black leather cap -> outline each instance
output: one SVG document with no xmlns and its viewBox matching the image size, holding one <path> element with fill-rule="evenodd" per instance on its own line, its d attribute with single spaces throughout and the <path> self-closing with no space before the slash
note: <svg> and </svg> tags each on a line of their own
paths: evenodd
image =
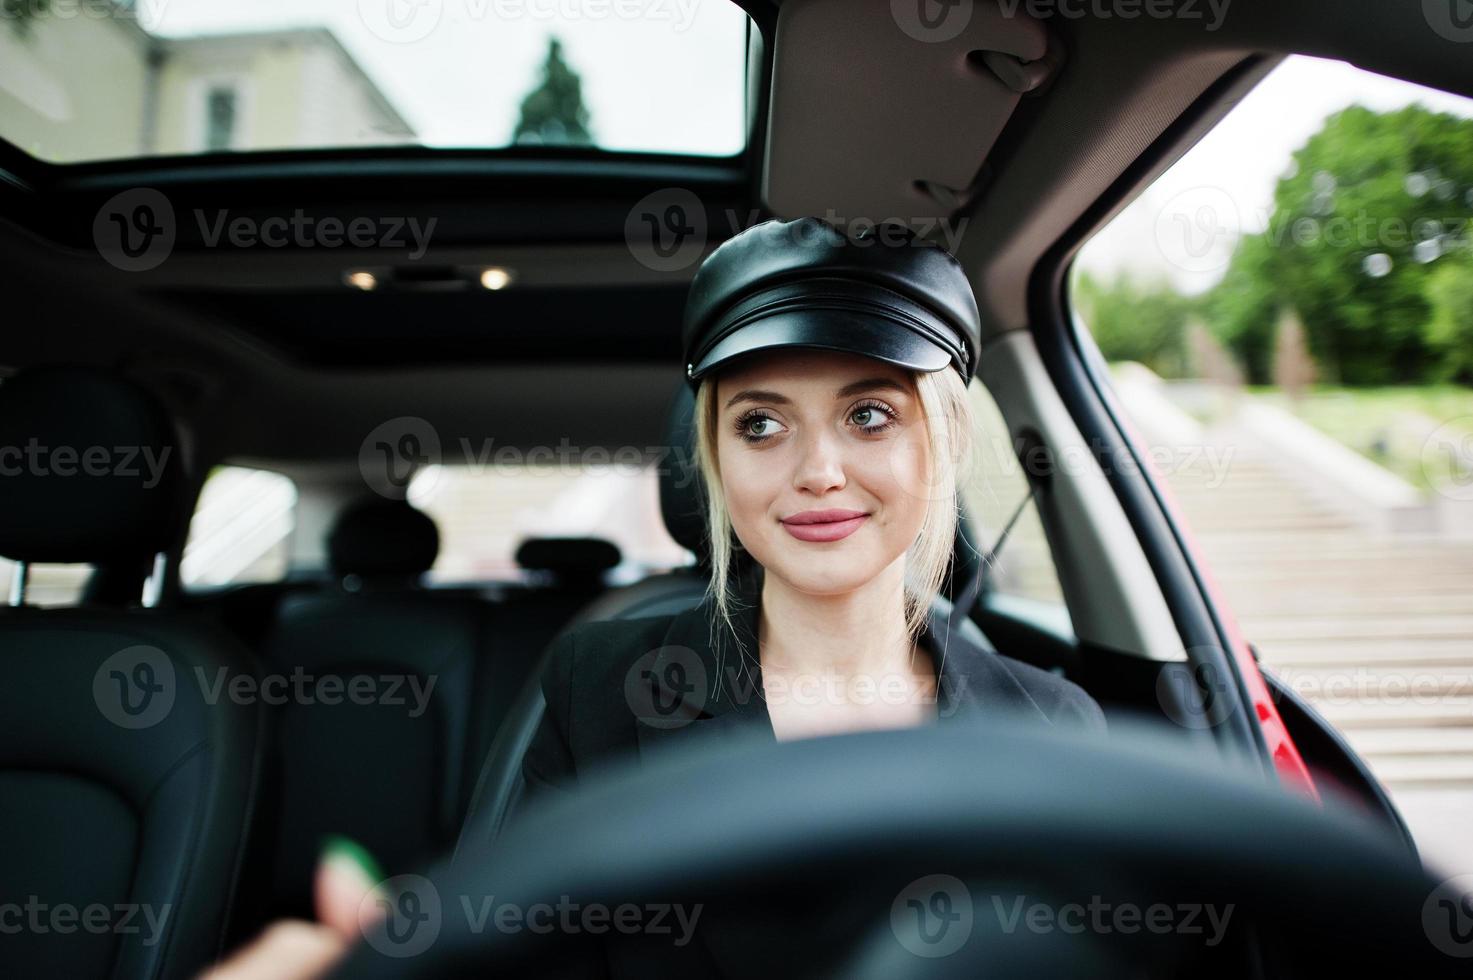
<svg viewBox="0 0 1473 980">
<path fill-rule="evenodd" d="M 943 247 L 915 238 L 899 226 L 884 226 L 850 237 L 817 218 L 805 217 L 787 221 L 770 220 L 742 231 L 711 252 L 695 276 L 685 310 L 683 336 L 687 380 L 693 391 L 708 373 L 736 357 L 774 348 L 799 347 L 848 351 L 927 373 L 952 366 L 969 382 L 975 370 L 981 323 L 972 289 L 959 263 Z"/>
</svg>

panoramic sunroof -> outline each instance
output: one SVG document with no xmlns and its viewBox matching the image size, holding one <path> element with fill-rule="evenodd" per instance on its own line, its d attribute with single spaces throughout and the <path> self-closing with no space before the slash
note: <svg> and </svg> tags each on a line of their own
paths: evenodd
<svg viewBox="0 0 1473 980">
<path fill-rule="evenodd" d="M 747 15 L 728 0 L 89 0 L 23 0 L 6 6 L 0 21 L 0 136 L 36 158 L 59 163 L 208 153 L 365 147 L 502 148 L 517 145 L 566 146 L 704 156 L 732 156 L 745 148 Z"/>
</svg>

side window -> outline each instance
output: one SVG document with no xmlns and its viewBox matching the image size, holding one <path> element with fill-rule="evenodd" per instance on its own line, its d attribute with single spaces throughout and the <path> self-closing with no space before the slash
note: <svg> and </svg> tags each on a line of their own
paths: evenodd
<svg viewBox="0 0 1473 980">
<path fill-rule="evenodd" d="M 289 540 L 295 526 L 297 490 L 291 478 L 271 471 L 235 466 L 220 466 L 211 472 L 201 490 L 191 522 L 180 572 L 181 584 L 187 589 L 280 581 L 286 576 L 289 564 Z"/>
<path fill-rule="evenodd" d="M 962 501 L 984 554 L 995 551 L 993 565 L 986 573 L 988 590 L 1016 597 L 1044 601 L 1062 606 L 1063 600 L 1055 566 L 1015 443 L 995 401 L 979 381 L 970 385 L 978 438 L 972 476 L 962 484 Z"/>
<path fill-rule="evenodd" d="M 28 570 L 25 598 L 26 605 L 42 607 L 72 606 L 79 602 L 93 567 L 89 564 L 32 564 Z M 0 559 L 0 596 L 8 597 L 14 584 L 17 563 L 7 559 Z"/>
<path fill-rule="evenodd" d="M 1363 72 L 1343 63 L 1290 56 L 1245 96 L 1221 122 L 1082 248 L 1072 270 L 1071 306 L 1110 366 L 1113 388 L 1243 634 L 1258 650 L 1264 670 L 1311 703 L 1387 787 L 1429 861 L 1465 867 L 1473 856 L 1466 829 L 1473 816 L 1473 615 L 1473 239 L 1473 100 Z"/>
</svg>

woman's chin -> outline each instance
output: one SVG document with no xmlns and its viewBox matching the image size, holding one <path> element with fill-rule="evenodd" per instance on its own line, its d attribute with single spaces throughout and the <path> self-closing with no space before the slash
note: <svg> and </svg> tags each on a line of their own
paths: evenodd
<svg viewBox="0 0 1473 980">
<path fill-rule="evenodd" d="M 881 569 L 851 555 L 834 553 L 804 557 L 799 562 L 791 559 L 778 562 L 775 566 L 764 566 L 770 575 L 773 571 L 795 591 L 814 596 L 827 596 L 843 594 L 860 588 L 873 579 Z"/>
</svg>

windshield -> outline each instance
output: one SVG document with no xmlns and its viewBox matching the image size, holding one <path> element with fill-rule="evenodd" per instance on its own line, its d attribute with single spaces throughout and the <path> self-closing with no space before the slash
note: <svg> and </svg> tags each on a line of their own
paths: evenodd
<svg viewBox="0 0 1473 980">
<path fill-rule="evenodd" d="M 727 0 L 607 0 L 574 4 L 555 0 L 252 0 L 6 0 L 0 8 L 0 136 L 36 158 L 57 162 L 267 150 L 405 146 L 487 149 L 518 145 L 583 147 L 706 156 L 733 156 L 745 147 L 745 69 L 748 17 Z"/>
</svg>

